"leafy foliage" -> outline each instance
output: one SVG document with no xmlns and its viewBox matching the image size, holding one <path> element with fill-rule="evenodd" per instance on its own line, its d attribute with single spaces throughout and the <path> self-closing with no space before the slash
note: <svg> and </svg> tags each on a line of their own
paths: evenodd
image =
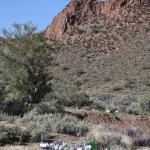
<svg viewBox="0 0 150 150">
<path fill-rule="evenodd" d="M 35 26 L 31 23 L 27 23 L 29 24 L 24 24 L 22 25 L 18 24 L 14 24 L 13 27 L 14 27 L 14 31 L 12 33 L 5 29 L 3 32 L 5 39 L 4 46 L 2 50 L 1 48 L 1 59 L 2 61 L 1 66 L 7 70 L 3 69 L 3 73 L 6 74 L 7 77 L 9 81 L 9 89 L 11 94 L 15 99 L 17 98 L 28 101 L 32 103 L 37 103 L 42 100 L 42 99 L 46 94 L 52 90 L 50 81 L 52 77 L 50 76 L 49 67 L 51 66 L 52 58 L 51 54 L 55 51 L 54 50 L 47 42 L 47 41 L 44 36 L 40 33 L 35 33 L 36 29 L 36 26 Z"/>
</svg>

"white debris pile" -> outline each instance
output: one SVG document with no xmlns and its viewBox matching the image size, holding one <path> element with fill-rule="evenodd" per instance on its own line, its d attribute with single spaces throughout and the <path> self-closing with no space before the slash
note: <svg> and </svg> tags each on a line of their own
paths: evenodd
<svg viewBox="0 0 150 150">
<path fill-rule="evenodd" d="M 46 143 L 42 143 L 44 142 L 40 143 L 40 146 L 39 146 L 41 150 L 46 150 L 44 149 L 51 150 L 91 150 L 91 145 L 86 144 L 88 143 L 83 143 L 79 145 L 74 145 L 70 146 L 66 143 L 65 142 L 53 143 L 50 144 Z"/>
</svg>

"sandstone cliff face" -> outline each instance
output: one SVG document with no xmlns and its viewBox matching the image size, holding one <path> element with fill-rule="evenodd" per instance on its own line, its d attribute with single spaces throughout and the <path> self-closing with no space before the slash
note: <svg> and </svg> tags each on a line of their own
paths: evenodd
<svg viewBox="0 0 150 150">
<path fill-rule="evenodd" d="M 102 14 L 106 15 L 108 18 L 111 17 L 116 17 L 119 12 L 120 11 L 126 7 L 129 6 L 133 6 L 138 5 L 138 6 L 142 5 L 146 6 L 150 6 L 150 0 L 108 0 L 104 1 L 100 0 L 71 0 L 71 1 L 65 8 L 65 9 L 56 16 L 53 21 L 47 28 L 45 31 L 45 35 L 52 38 L 59 40 L 61 40 L 67 31 L 68 29 L 72 28 L 76 25 L 83 24 L 87 22 L 92 16 L 98 16 Z"/>
<path fill-rule="evenodd" d="M 95 14 L 95 15 L 100 12 L 98 2 L 97 0 L 72 0 L 65 8 L 65 9 L 56 16 L 53 21 L 48 27 L 45 31 L 45 34 L 48 36 L 52 36 L 52 37 L 57 39 L 61 38 L 64 33 L 70 28 L 76 24 L 79 24 L 84 22 L 88 20 L 89 16 Z"/>
</svg>

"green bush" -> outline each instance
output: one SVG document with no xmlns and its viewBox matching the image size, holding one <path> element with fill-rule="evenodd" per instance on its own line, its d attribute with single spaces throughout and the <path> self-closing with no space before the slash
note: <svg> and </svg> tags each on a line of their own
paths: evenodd
<svg viewBox="0 0 150 150">
<path fill-rule="evenodd" d="M 140 108 L 140 100 L 137 99 L 139 99 L 138 97 L 140 96 L 133 95 L 135 96 L 128 95 L 109 93 L 104 93 L 100 92 L 102 93 L 98 93 L 91 95 L 92 96 L 88 99 L 93 102 L 91 106 L 93 108 L 101 111 L 105 111 L 106 109 L 113 110 L 111 111 L 116 110 L 117 110 L 121 113 L 138 114 L 141 112 L 142 113 L 141 109 Z"/>
<path fill-rule="evenodd" d="M 4 48 L 0 48 L 0 56 L 3 61 L 0 66 L 3 74 L 8 76 L 3 78 L 2 81 L 7 79 L 7 85 L 9 88 L 9 92 L 12 96 L 13 94 L 13 99 L 22 100 L 33 104 L 38 103 L 43 99 L 45 95 L 52 91 L 51 82 L 51 78 L 52 80 L 51 74 L 48 68 L 52 66 L 53 57 L 52 55 L 55 51 L 52 45 L 53 44 L 48 44 L 46 37 L 41 33 L 35 33 L 36 31 L 36 26 L 31 23 L 19 24 L 15 23 L 13 26 L 13 31 L 9 31 L 5 29 L 3 31 L 3 35 L 5 38 Z"/>
<path fill-rule="evenodd" d="M 74 92 L 75 93 L 70 93 L 70 95 L 63 95 L 61 98 L 61 94 L 58 98 L 58 102 L 57 102 L 59 105 L 71 107 L 77 107 L 82 108 L 80 107 L 90 106 L 92 103 L 92 101 L 90 101 L 88 95 L 84 93 Z"/>
<path fill-rule="evenodd" d="M 28 131 L 27 130 L 23 130 L 18 126 L 12 126 L 6 127 L 8 126 L 4 127 L 6 126 L 0 126 L 0 134 L 1 132 L 0 137 L 0 145 L 11 144 L 15 142 L 28 142 L 30 138 L 30 135 Z"/>
<path fill-rule="evenodd" d="M 39 115 L 39 113 L 37 109 L 33 109 L 32 111 L 27 114 L 25 114 L 23 118 L 20 120 L 30 133 L 31 137 L 31 141 L 36 142 L 38 142 L 42 140 L 46 141 L 50 140 L 52 128 L 52 124 L 50 123 L 52 123 L 50 117 L 51 119 L 52 115 L 46 115 L 48 114 L 43 115 Z"/>
<path fill-rule="evenodd" d="M 87 121 L 81 120 L 76 117 L 70 115 L 54 114 L 43 114 L 45 115 L 37 114 L 39 113 L 35 110 L 32 110 L 31 112 L 25 115 L 24 116 L 20 121 L 28 130 L 30 133 L 32 141 L 36 142 L 41 140 L 45 140 L 46 141 L 50 140 L 51 134 L 53 131 L 68 134 L 79 136 L 83 136 L 84 135 L 88 132 L 89 128 L 89 124 Z"/>
<path fill-rule="evenodd" d="M 1 112 L 0 113 L 0 121 L 4 121 L 13 122 L 19 117 L 17 116 L 11 116 L 5 113 Z"/>
<path fill-rule="evenodd" d="M 115 128 L 110 129 L 112 128 L 106 126 L 100 125 L 97 125 L 93 126 L 93 127 L 91 131 L 93 138 L 97 140 L 96 141 L 101 145 L 104 146 L 117 145 L 121 145 L 121 141 L 124 135 L 120 134 L 122 133 L 113 129 Z"/>
<path fill-rule="evenodd" d="M 75 117 L 69 115 L 65 115 L 58 123 L 56 129 L 57 127 L 58 132 L 68 134 L 79 136 L 84 136 L 89 130 L 89 123 L 87 123 L 87 122 L 83 120 L 83 121 L 80 120 Z"/>
<path fill-rule="evenodd" d="M 139 96 L 140 112 L 143 113 L 150 113 L 150 95 L 142 95 L 144 96 Z"/>
<path fill-rule="evenodd" d="M 8 143 L 9 141 L 8 142 L 9 138 L 8 132 L 4 131 L 1 131 L 0 136 L 0 145 L 4 145 Z"/>
</svg>

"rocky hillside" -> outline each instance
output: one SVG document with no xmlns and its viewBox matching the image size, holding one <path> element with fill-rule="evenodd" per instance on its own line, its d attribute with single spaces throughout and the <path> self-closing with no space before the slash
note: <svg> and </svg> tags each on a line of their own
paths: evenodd
<svg viewBox="0 0 150 150">
<path fill-rule="evenodd" d="M 139 9 L 143 6 L 150 6 L 150 1 L 148 0 L 71 0 L 71 1 L 65 8 L 65 9 L 56 16 L 53 21 L 52 24 L 49 25 L 45 31 L 45 33 L 47 36 L 51 36 L 53 38 L 59 39 L 61 40 L 64 35 L 68 30 L 72 28 L 76 25 L 86 24 L 91 18 L 92 17 L 106 15 L 107 17 L 107 19 L 114 17 L 119 17 L 119 13 L 125 10 L 126 12 L 126 8 L 131 6 L 135 6 L 139 8 Z M 136 15 L 133 11 L 132 17 L 133 16 Z"/>
<path fill-rule="evenodd" d="M 66 44 L 66 48 L 60 51 L 56 58 L 56 64 L 53 71 L 57 78 L 62 82 L 74 84 L 85 90 L 112 91 L 118 91 L 122 90 L 128 92 L 140 90 L 145 91 L 149 91 L 150 79 L 150 43 L 149 45 L 150 37 L 150 0 L 109 0 L 105 1 L 93 0 L 72 0 L 65 8 L 65 9 L 56 16 L 51 24 L 47 28 L 45 31 L 46 36 Z"/>
</svg>

